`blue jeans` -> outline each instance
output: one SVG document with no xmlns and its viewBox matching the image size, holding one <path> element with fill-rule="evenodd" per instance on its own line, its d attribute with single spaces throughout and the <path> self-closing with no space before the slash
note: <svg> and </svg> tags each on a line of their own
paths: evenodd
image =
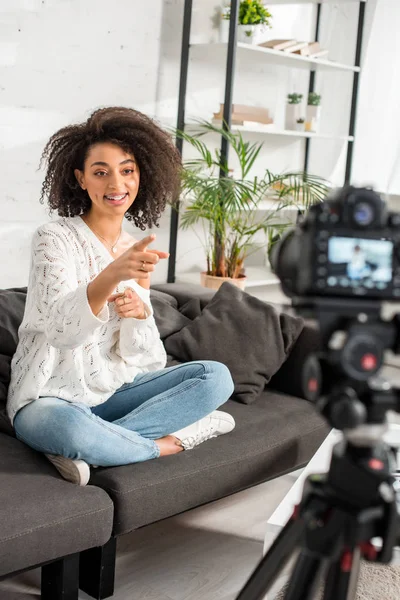
<svg viewBox="0 0 400 600">
<path fill-rule="evenodd" d="M 115 466 L 144 461 L 159 457 L 159 448 L 153 440 L 161 438 L 197 421 L 210 413 L 226 401 L 233 392 L 233 382 L 229 371 L 224 364 L 212 361 L 201 361 L 188 363 L 136 376 L 133 382 L 122 386 L 104 403 L 94 407 L 89 407 L 81 403 L 73 403 L 54 397 L 40 397 L 19 410 L 13 422 L 17 437 L 31 447 L 45 453 L 60 455 L 74 459 L 82 459 L 91 464 L 102 466 Z"/>
</svg>

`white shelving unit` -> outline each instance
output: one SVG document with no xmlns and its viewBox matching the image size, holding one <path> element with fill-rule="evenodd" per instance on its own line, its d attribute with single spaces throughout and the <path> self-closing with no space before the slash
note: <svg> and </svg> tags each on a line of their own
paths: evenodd
<svg viewBox="0 0 400 600">
<path fill-rule="evenodd" d="M 344 134 L 340 135 L 333 133 L 326 132 L 318 133 L 292 130 L 288 130 L 277 128 L 275 124 L 264 124 L 254 123 L 247 125 L 231 125 L 231 131 L 239 131 L 245 133 L 253 133 L 270 136 L 282 136 L 288 138 L 328 139 L 344 141 L 353 141 L 355 137 Z M 193 133 L 199 129 L 199 122 L 193 121 L 187 121 L 185 124 L 185 132 Z M 159 121 L 162 126 L 173 131 L 174 124 L 171 119 L 161 119 Z M 221 126 L 222 122 L 215 119 L 211 121 L 218 126 Z M 158 120 L 156 116 L 154 116 L 154 120 Z"/>
<path fill-rule="evenodd" d="M 252 59 L 258 58 L 275 65 L 316 71 L 331 70 L 339 70 L 351 73 L 359 72 L 361 68 L 344 64 L 322 58 L 313 58 L 283 51 L 260 47 L 260 46 L 242 43 L 237 43 L 236 47 L 238 53 L 252 53 Z M 216 58 L 219 51 L 221 58 L 225 57 L 227 48 L 227 43 L 211 43 L 205 44 L 199 43 L 190 45 L 195 50 L 211 51 Z"/>
<path fill-rule="evenodd" d="M 344 141 L 354 141 L 354 136 L 343 135 L 339 135 L 332 133 L 319 133 L 300 131 L 279 129 L 278 130 L 274 124 L 268 125 L 264 125 L 255 123 L 255 124 L 243 126 L 239 125 L 232 125 L 230 130 L 267 135 L 283 136 L 295 138 L 324 139 L 334 139 Z M 191 122 L 185 123 L 185 130 L 190 131 L 194 131 L 196 128 L 196 124 Z"/>
<path fill-rule="evenodd" d="M 366 4 L 367 0 L 268 0 L 267 5 L 276 5 L 299 4 L 313 4 L 311 3 L 318 4 L 318 3 L 325 4 L 341 4 L 359 3 L 361 2 Z"/>
<path fill-rule="evenodd" d="M 190 28 L 192 0 L 185 0 L 184 31 L 183 47 L 178 112 L 178 129 L 186 129 L 193 132 L 197 123 L 185 122 L 185 105 L 187 74 L 189 62 L 189 51 L 198 60 L 205 62 L 209 61 L 226 66 L 225 98 L 224 105 L 228 116 L 233 101 L 233 83 L 235 71 L 235 57 L 251 57 L 250 64 L 257 63 L 258 68 L 263 64 L 306 71 L 310 73 L 309 91 L 314 91 L 316 73 L 329 72 L 341 72 L 345 77 L 353 77 L 353 92 L 350 113 L 350 124 L 348 134 L 324 132 L 320 133 L 286 130 L 275 125 L 247 124 L 243 126 L 231 125 L 231 130 L 251 134 L 280 137 L 282 141 L 304 140 L 305 148 L 304 170 L 307 170 L 309 145 L 312 139 L 328 139 L 341 141 L 348 144 L 346 168 L 346 179 L 351 170 L 351 156 L 354 139 L 355 114 L 360 66 L 361 48 L 366 0 L 268 0 L 268 6 L 310 4 L 316 5 L 316 32 L 315 39 L 318 39 L 320 16 L 325 4 L 356 4 L 360 5 L 356 46 L 355 60 L 353 65 L 338 62 L 324 58 L 314 58 L 250 44 L 234 42 L 235 36 L 229 36 L 229 43 L 190 43 Z M 267 267 L 254 267 L 245 265 L 248 278 L 246 288 L 275 284 L 279 281 Z M 178 223 L 177 215 L 171 225 L 171 239 L 170 250 L 171 256 L 176 257 L 176 242 Z M 176 280 L 199 283 L 199 273 L 190 273 L 176 274 Z M 273 200 L 265 199 L 257 209 L 266 211 L 277 207 Z M 175 269 L 169 271 L 169 281 L 175 280 Z M 227 122 L 229 117 L 223 116 Z M 291 210 L 298 211 L 293 206 Z M 231 27 L 235 27 L 232 20 Z M 291 208 L 285 208 L 286 212 Z"/>
</svg>

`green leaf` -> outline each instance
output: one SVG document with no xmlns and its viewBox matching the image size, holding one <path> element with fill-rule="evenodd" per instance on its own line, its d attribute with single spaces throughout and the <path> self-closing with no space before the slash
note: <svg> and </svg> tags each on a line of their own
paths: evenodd
<svg viewBox="0 0 400 600">
<path fill-rule="evenodd" d="M 226 124 L 220 126 L 204 121 L 197 121 L 196 131 L 192 134 L 185 132 L 175 132 L 176 136 L 181 138 L 195 150 L 198 156 L 183 162 L 180 208 L 180 227 L 186 229 L 202 223 L 204 236 L 203 244 L 207 255 L 207 272 L 216 275 L 238 273 L 245 259 L 263 245 L 267 248 L 293 224 L 285 211 L 289 206 L 304 210 L 312 204 L 324 200 L 330 189 L 329 183 L 321 177 L 299 171 L 276 174 L 267 169 L 262 177 L 250 177 L 263 146 L 263 143 L 251 143 L 245 140 L 240 132 L 230 131 Z M 230 148 L 230 155 L 238 164 L 239 177 L 235 179 L 228 177 L 229 167 L 226 161 L 222 161 L 220 151 L 211 151 L 206 142 L 207 134 L 216 134 L 226 140 Z M 272 206 L 266 210 L 259 205 L 267 198 Z M 225 177 L 219 177 L 221 169 Z M 260 236 L 264 241 L 259 243 Z"/>
</svg>

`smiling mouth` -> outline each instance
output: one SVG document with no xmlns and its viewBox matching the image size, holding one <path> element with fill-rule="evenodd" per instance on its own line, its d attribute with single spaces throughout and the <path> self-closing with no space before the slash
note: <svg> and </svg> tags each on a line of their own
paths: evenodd
<svg viewBox="0 0 400 600">
<path fill-rule="evenodd" d="M 123 203 L 128 195 L 128 193 L 124 193 L 126 194 L 112 195 L 106 195 L 104 196 L 106 200 L 115 204 L 118 204 Z"/>
</svg>

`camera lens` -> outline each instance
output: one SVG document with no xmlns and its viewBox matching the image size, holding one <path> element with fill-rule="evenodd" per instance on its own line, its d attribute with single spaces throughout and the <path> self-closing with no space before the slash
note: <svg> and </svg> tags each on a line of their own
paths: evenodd
<svg viewBox="0 0 400 600">
<path fill-rule="evenodd" d="M 356 224 L 360 226 L 365 227 L 371 224 L 374 220 L 375 216 L 375 212 L 374 208 L 370 203 L 364 202 L 360 202 L 355 205 L 353 212 L 353 217 Z"/>
</svg>

